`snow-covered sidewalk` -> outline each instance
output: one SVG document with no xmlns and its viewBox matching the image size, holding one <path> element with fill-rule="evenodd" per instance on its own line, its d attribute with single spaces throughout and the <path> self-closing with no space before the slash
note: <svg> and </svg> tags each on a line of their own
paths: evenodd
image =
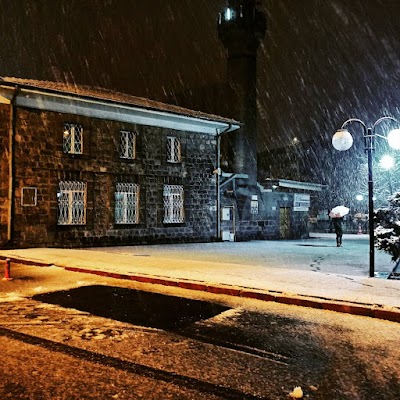
<svg viewBox="0 0 400 400">
<path fill-rule="evenodd" d="M 320 271 L 314 268 L 292 268 L 287 265 L 279 267 L 280 251 L 278 244 L 282 246 L 285 242 L 250 242 L 248 243 L 232 243 L 224 247 L 224 243 L 202 244 L 182 246 L 179 253 L 171 250 L 180 246 L 137 246 L 113 248 L 79 249 L 39 248 L 0 251 L 0 259 L 11 258 L 11 264 L 15 262 L 52 265 L 72 271 L 83 272 L 123 279 L 145 282 L 232 295 L 278 301 L 292 304 L 309 305 L 326 309 L 326 304 L 347 302 L 353 304 L 354 310 L 347 309 L 347 312 L 366 314 L 357 310 L 358 305 L 368 310 L 394 309 L 400 312 L 400 281 L 374 278 L 358 274 L 350 275 Z M 259 245 L 258 257 L 240 257 L 235 251 L 242 248 L 242 254 L 247 246 L 254 253 Z M 327 256 L 338 249 L 328 248 L 324 250 Z M 263 251 L 267 251 L 271 258 L 261 257 Z M 297 243 L 293 242 L 286 244 L 285 249 Z M 295 263 L 295 256 L 290 262 Z M 299 264 L 302 258 L 298 255 Z M 230 247 L 230 251 L 222 252 Z M 306 248 L 303 252 L 312 250 Z M 306 260 L 306 254 L 301 255 Z"/>
</svg>

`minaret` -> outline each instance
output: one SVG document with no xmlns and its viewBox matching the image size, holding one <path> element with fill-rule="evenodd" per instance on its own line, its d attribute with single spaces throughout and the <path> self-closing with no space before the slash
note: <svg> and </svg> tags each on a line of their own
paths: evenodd
<svg viewBox="0 0 400 400">
<path fill-rule="evenodd" d="M 234 165 L 234 173 L 244 173 L 249 175 L 248 186 L 255 186 L 257 182 L 257 121 L 256 84 L 257 78 L 256 74 L 257 52 L 258 47 L 265 34 L 266 28 L 266 19 L 264 14 L 256 8 L 256 0 L 227 0 L 227 6 L 223 12 L 219 14 L 218 23 L 218 36 L 227 50 L 228 60 L 227 76 L 229 87 L 227 99 L 229 106 L 230 116 L 245 124 L 238 130 L 233 139 Z"/>
</svg>

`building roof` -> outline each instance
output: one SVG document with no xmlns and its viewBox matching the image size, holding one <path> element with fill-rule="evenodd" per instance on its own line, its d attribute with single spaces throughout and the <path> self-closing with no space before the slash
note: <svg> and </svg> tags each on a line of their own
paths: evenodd
<svg viewBox="0 0 400 400">
<path fill-rule="evenodd" d="M 12 90 L 18 87 L 17 99 L 16 104 L 18 105 L 55 111 L 72 113 L 107 119 L 121 120 L 126 122 L 137 123 L 198 132 L 204 132 L 217 134 L 226 131 L 231 131 L 239 128 L 241 124 L 235 120 L 188 109 L 102 88 L 57 82 L 35 80 L 10 77 L 0 77 L 0 88 Z M 10 94 L 5 95 L 0 93 L 1 98 L 11 100 Z M 101 110 L 97 113 L 93 110 L 101 105 Z M 150 114 L 143 120 L 144 114 Z M 62 98 L 63 107 L 59 104 Z M 90 113 L 87 108 L 92 109 Z"/>
</svg>

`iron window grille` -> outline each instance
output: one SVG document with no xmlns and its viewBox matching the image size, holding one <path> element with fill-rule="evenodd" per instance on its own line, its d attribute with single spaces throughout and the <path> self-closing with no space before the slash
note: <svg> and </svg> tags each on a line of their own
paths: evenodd
<svg viewBox="0 0 400 400">
<path fill-rule="evenodd" d="M 167 224 L 178 223 L 183 223 L 185 219 L 184 212 L 184 191 L 183 186 L 179 185 L 164 185 L 163 191 L 164 213 L 164 217 L 163 222 Z"/>
<path fill-rule="evenodd" d="M 255 214 L 254 215 L 259 213 L 259 205 L 258 200 L 251 200 L 251 214 Z"/>
<path fill-rule="evenodd" d="M 72 181 L 59 181 L 58 204 L 58 225 L 82 225 L 86 224 L 87 191 L 87 186 L 86 182 Z"/>
<path fill-rule="evenodd" d="M 134 132 L 128 131 L 120 131 L 120 133 L 119 154 L 120 158 L 127 159 L 135 159 L 136 157 L 136 135 Z"/>
<path fill-rule="evenodd" d="M 116 183 L 115 200 L 115 224 L 135 224 L 139 223 L 139 185 L 131 183 Z"/>
<path fill-rule="evenodd" d="M 63 149 L 64 153 L 75 154 L 83 154 L 83 128 L 81 125 L 66 123 L 64 124 L 63 141 Z"/>
<path fill-rule="evenodd" d="M 171 163 L 177 163 L 181 162 L 181 144 L 179 138 L 170 136 L 168 137 L 167 138 L 167 161 Z"/>
</svg>

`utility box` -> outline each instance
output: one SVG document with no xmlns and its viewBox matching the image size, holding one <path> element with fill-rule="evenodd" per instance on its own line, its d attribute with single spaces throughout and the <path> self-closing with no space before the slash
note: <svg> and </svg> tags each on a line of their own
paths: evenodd
<svg viewBox="0 0 400 400">
<path fill-rule="evenodd" d="M 223 231 L 222 232 L 222 240 L 225 241 L 234 241 L 235 239 L 235 234 L 230 232 L 229 230 L 225 230 Z"/>
<path fill-rule="evenodd" d="M 222 210 L 222 220 L 225 221 L 230 221 L 231 219 L 231 208 L 229 207 L 223 207 Z"/>
<path fill-rule="evenodd" d="M 222 231 L 222 240 L 225 241 L 229 241 L 230 239 L 230 231 L 224 230 L 226 231 Z"/>
</svg>

